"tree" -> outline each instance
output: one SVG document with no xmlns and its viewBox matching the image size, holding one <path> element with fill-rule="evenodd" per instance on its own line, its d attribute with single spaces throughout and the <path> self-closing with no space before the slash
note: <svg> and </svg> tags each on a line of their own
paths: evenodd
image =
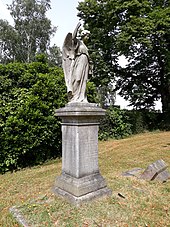
<svg viewBox="0 0 170 227">
<path fill-rule="evenodd" d="M 60 48 L 58 47 L 54 44 L 52 47 L 49 47 L 47 55 L 48 55 L 48 57 L 49 65 L 53 66 L 58 65 L 56 66 L 61 66 L 62 64 L 62 60 Z"/>
<path fill-rule="evenodd" d="M 11 5 L 7 5 L 14 20 L 14 27 L 10 26 L 7 22 L 1 20 L 1 27 L 0 38 L 2 43 L 6 43 L 5 49 L 1 43 L 1 48 L 3 51 L 3 55 L 1 55 L 1 58 L 4 58 L 4 54 L 8 53 L 8 61 L 30 62 L 34 60 L 37 53 L 46 53 L 50 46 L 50 40 L 56 31 L 56 28 L 51 25 L 51 21 L 46 17 L 46 13 L 50 8 L 50 0 L 13 0 Z M 6 37 L 3 32 L 6 28 Z M 12 44 L 15 42 L 14 47 Z M 11 43 L 11 45 L 8 44 Z"/>
<path fill-rule="evenodd" d="M 88 45 L 90 56 L 94 65 L 93 68 L 93 75 L 91 79 L 96 85 L 98 87 L 100 98 L 101 96 L 101 102 L 103 106 L 107 105 L 106 100 L 108 100 L 107 93 L 110 89 L 108 86 L 110 86 L 110 82 L 114 83 L 115 79 L 115 75 L 117 71 L 118 67 L 118 58 L 114 43 L 115 43 L 116 30 L 113 29 L 116 24 L 115 18 L 109 19 L 109 24 L 105 16 L 109 11 L 108 17 L 112 12 L 110 12 L 112 4 L 110 8 L 105 4 L 109 5 L 109 1 L 105 1 L 85 0 L 84 2 L 80 2 L 78 6 L 79 11 L 78 15 L 84 22 L 84 28 L 90 30 L 91 35 L 89 40 Z M 103 7 L 108 7 L 108 10 Z"/>
<path fill-rule="evenodd" d="M 131 103 L 137 107 L 142 106 L 148 107 L 153 106 L 153 102 L 161 97 L 163 112 L 169 112 L 170 110 L 170 70 L 169 63 L 170 65 L 170 3 L 167 1 L 146 1 L 138 2 L 132 4 L 132 1 L 126 1 L 123 6 L 126 11 L 125 19 L 127 22 L 123 24 L 122 20 L 121 32 L 118 37 L 118 44 L 120 51 L 125 50 L 122 53 L 126 54 L 130 62 L 126 70 L 126 71 L 120 79 L 119 84 L 123 84 L 121 94 L 125 93 L 126 98 L 130 97 Z M 136 10 L 132 10 L 135 6 Z"/>
<path fill-rule="evenodd" d="M 6 63 L 11 60 L 9 59 L 14 59 L 15 61 L 16 55 L 16 50 L 18 47 L 17 43 L 18 37 L 18 35 L 14 28 L 10 25 L 9 25 L 8 21 L 0 19 L 0 62 L 2 63 Z"/>
<path fill-rule="evenodd" d="M 154 106 L 154 101 L 161 98 L 162 105 L 164 113 L 170 113 L 170 2 L 165 0 L 97 0 L 85 0 L 84 2 L 80 2 L 78 8 L 79 11 L 78 16 L 84 21 L 86 28 L 91 31 L 91 43 L 90 47 L 94 57 L 95 79 L 99 83 L 103 83 L 103 81 L 109 81 L 113 77 L 117 81 L 116 90 L 120 89 L 120 93 L 125 99 L 129 99 L 130 103 L 137 108 L 149 108 Z M 121 68 L 118 64 L 118 56 L 125 55 L 129 63 L 125 68 Z"/>
</svg>

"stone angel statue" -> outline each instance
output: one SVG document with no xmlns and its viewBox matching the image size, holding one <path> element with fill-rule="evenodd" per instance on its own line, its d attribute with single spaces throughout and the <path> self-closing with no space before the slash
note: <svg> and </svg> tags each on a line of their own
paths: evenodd
<svg viewBox="0 0 170 227">
<path fill-rule="evenodd" d="M 64 41 L 62 52 L 63 67 L 66 85 L 67 87 L 68 98 L 69 102 L 87 102 L 86 89 L 86 85 L 90 69 L 88 49 L 87 48 L 83 41 L 83 40 L 87 38 L 90 32 L 86 30 L 83 30 L 80 35 L 80 38 L 78 38 L 78 32 L 80 28 L 81 24 L 79 23 L 78 23 L 73 33 L 68 33 Z"/>
</svg>

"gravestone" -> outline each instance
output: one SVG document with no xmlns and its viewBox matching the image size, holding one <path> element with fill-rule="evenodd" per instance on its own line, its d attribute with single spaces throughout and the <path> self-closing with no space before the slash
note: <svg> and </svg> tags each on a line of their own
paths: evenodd
<svg viewBox="0 0 170 227">
<path fill-rule="evenodd" d="M 88 103 L 69 103 L 63 108 L 57 110 L 55 115 L 62 119 L 62 173 L 56 180 L 54 188 L 54 193 L 61 196 L 65 198 L 75 205 L 78 205 L 82 203 L 102 196 L 111 194 L 111 190 L 107 188 L 105 179 L 101 176 L 98 165 L 98 135 L 99 119 L 105 114 L 105 110 L 99 108 L 96 104 Z"/>
<path fill-rule="evenodd" d="M 155 179 L 156 180 L 158 180 L 162 182 L 166 182 L 169 178 L 170 180 L 170 173 L 166 170 L 163 171 L 156 176 Z"/>
<path fill-rule="evenodd" d="M 167 169 L 168 165 L 162 160 L 157 160 L 157 161 L 149 165 L 141 175 L 140 178 L 146 180 L 152 181 L 153 180 L 159 180 L 163 182 L 168 180 L 169 178 L 170 180 L 170 175 L 166 169 Z"/>
</svg>

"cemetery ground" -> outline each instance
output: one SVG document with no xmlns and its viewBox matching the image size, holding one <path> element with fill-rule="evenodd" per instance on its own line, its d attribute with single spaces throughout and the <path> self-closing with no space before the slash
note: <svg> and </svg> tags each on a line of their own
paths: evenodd
<svg viewBox="0 0 170 227">
<path fill-rule="evenodd" d="M 112 197 L 103 198 L 90 202 L 79 207 L 71 205 L 62 199 L 54 196 L 51 190 L 57 175 L 60 175 L 62 165 L 59 159 L 48 162 L 41 166 L 37 166 L 33 168 L 28 168 L 12 173 L 7 173 L 0 176 L 0 226 L 5 227 L 17 227 L 19 225 L 10 213 L 9 208 L 16 206 L 19 211 L 23 216 L 29 226 L 33 227 L 56 226 L 68 226 L 73 227 L 77 226 L 86 227 L 90 226 L 133 227 L 166 227 L 170 226 L 170 180 L 164 183 L 156 181 L 147 181 L 141 180 L 135 177 L 127 177 L 120 175 L 125 171 L 130 170 L 136 167 L 145 168 L 150 164 L 157 160 L 162 159 L 169 165 L 168 169 L 170 172 L 170 132 L 160 132 L 156 132 L 139 134 L 125 139 L 104 141 L 99 142 L 99 167 L 102 175 L 107 181 L 108 187 L 112 189 Z"/>
</svg>

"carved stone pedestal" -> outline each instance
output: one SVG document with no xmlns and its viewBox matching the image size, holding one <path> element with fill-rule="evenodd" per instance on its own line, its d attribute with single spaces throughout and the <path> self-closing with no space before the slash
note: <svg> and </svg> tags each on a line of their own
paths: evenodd
<svg viewBox="0 0 170 227">
<path fill-rule="evenodd" d="M 61 196 L 65 198 L 75 205 L 78 205 L 82 203 L 93 199 L 102 196 L 111 194 L 111 190 L 107 188 L 106 183 L 104 179 L 100 174 L 98 164 L 98 136 L 99 118 L 105 115 L 105 111 L 97 106 L 96 104 L 84 103 L 69 103 L 66 107 L 56 110 L 56 116 L 59 116 L 62 120 L 62 173 L 56 180 L 54 188 L 54 193 Z"/>
</svg>

